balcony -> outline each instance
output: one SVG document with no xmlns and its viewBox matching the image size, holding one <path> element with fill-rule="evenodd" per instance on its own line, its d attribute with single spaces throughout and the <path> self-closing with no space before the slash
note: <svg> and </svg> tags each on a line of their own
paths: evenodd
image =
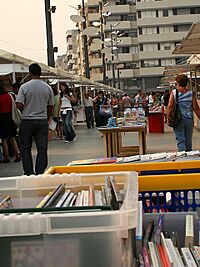
<svg viewBox="0 0 200 267">
<path fill-rule="evenodd" d="M 102 46 L 101 43 L 99 44 L 92 43 L 90 47 L 89 48 L 90 52 L 96 52 L 100 50 L 101 50 Z"/>
<path fill-rule="evenodd" d="M 142 10 L 147 10 L 164 9 L 168 9 L 173 7 L 174 8 L 182 8 L 190 6 L 191 7 L 199 6 L 199 0 L 183 0 L 179 1 L 169 0 L 162 0 L 164 1 L 150 2 L 137 2 L 137 3 L 136 7 L 137 11 Z"/>
<path fill-rule="evenodd" d="M 119 15 L 117 14 L 121 15 L 124 14 L 135 13 L 136 11 L 136 7 L 129 6 L 128 4 L 126 5 L 112 5 L 104 7 L 103 12 L 105 12 L 109 11 L 114 15 Z"/>
<path fill-rule="evenodd" d="M 96 73 L 91 70 L 90 74 L 91 78 L 91 80 L 96 81 L 103 81 L 103 74 L 101 73 Z"/>
<path fill-rule="evenodd" d="M 170 42 L 181 41 L 187 34 L 187 32 L 171 32 L 173 33 L 165 34 L 147 34 L 139 35 L 138 38 L 138 43 L 147 43 L 151 42 L 152 44 L 152 41 L 156 43 L 159 42 Z"/>
<path fill-rule="evenodd" d="M 99 0 L 87 0 L 87 6 L 90 7 L 99 6 Z"/>
<path fill-rule="evenodd" d="M 90 67 L 98 67 L 102 66 L 102 58 L 90 58 Z"/>
<path fill-rule="evenodd" d="M 118 57 L 121 63 L 122 62 L 126 62 L 139 61 L 139 54 L 125 53 L 120 53 L 119 52 Z"/>
<path fill-rule="evenodd" d="M 122 79 L 133 78 L 138 77 L 140 76 L 140 72 L 139 69 L 120 69 L 119 72 L 119 78 Z M 110 70 L 106 72 L 106 76 L 110 79 L 113 79 L 112 70 Z M 118 72 L 116 68 L 115 71 L 115 78 L 118 79 Z"/>
<path fill-rule="evenodd" d="M 92 22 L 93 21 L 98 21 L 100 16 L 99 13 L 88 13 L 88 21 Z"/>
<path fill-rule="evenodd" d="M 110 31 L 111 29 L 111 25 L 114 26 L 115 24 L 120 23 L 116 26 L 112 28 L 114 29 L 112 30 L 122 30 L 120 31 L 127 30 L 131 30 L 135 28 L 137 28 L 137 22 L 133 21 L 120 21 L 121 22 L 119 23 L 119 21 L 112 21 L 113 22 L 107 21 L 107 22 L 104 29 L 106 31 Z"/>
<path fill-rule="evenodd" d="M 162 59 L 169 58 L 175 58 L 175 57 L 172 53 L 174 49 L 170 50 L 166 50 L 156 51 L 144 51 L 139 53 L 139 59 L 142 60 L 146 60 L 151 59 L 149 60 L 156 59 L 160 59 L 164 58 Z"/>
<path fill-rule="evenodd" d="M 199 14 L 188 14 L 186 15 L 180 15 L 165 17 L 160 17 L 156 18 L 154 17 L 150 18 L 146 18 L 138 19 L 138 27 L 151 26 L 149 25 L 153 26 L 172 25 L 176 25 L 181 24 L 179 25 L 186 24 L 191 24 L 195 21 L 198 21 L 199 19 Z"/>
<path fill-rule="evenodd" d="M 163 76 L 163 74 L 165 67 L 153 67 L 149 68 L 148 67 L 144 68 L 140 68 L 140 75 L 141 77 L 150 76 Z"/>
</svg>

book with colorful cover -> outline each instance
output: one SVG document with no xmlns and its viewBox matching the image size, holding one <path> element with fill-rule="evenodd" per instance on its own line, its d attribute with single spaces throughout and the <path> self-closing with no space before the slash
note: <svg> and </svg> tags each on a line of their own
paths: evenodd
<svg viewBox="0 0 200 267">
<path fill-rule="evenodd" d="M 73 161 L 69 163 L 69 166 L 82 165 L 86 165 L 101 164 L 107 164 L 116 163 L 117 161 L 117 157 L 111 157 L 109 158 L 99 158 L 79 160 Z"/>
</svg>

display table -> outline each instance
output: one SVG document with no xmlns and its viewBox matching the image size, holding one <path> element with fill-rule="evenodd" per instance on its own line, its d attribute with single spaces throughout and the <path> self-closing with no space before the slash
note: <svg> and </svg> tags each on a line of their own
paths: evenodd
<svg viewBox="0 0 200 267">
<path fill-rule="evenodd" d="M 164 133 L 164 111 L 160 112 L 149 112 L 148 121 L 149 134 L 150 133 Z"/>
<path fill-rule="evenodd" d="M 128 156 L 136 154 L 145 154 L 146 152 L 146 126 L 121 126 L 123 127 L 105 128 L 107 127 L 103 128 L 104 127 L 97 129 L 103 134 L 104 146 L 104 155 L 105 157 L 124 156 Z M 128 132 L 137 132 L 138 134 L 138 139 L 139 145 L 135 146 L 123 146 L 122 143 L 122 133 L 126 133 Z"/>
</svg>

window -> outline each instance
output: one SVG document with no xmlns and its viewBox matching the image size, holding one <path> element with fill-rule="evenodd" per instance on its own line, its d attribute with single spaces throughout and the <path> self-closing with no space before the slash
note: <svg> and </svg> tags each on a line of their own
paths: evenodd
<svg viewBox="0 0 200 267">
<path fill-rule="evenodd" d="M 198 7 L 194 8 L 191 8 L 190 10 L 190 14 L 200 14 L 200 8 Z"/>
<path fill-rule="evenodd" d="M 168 17 L 168 10 L 166 9 L 164 10 L 163 11 L 163 17 Z"/>
<path fill-rule="evenodd" d="M 158 10 L 156 10 L 156 17 L 159 17 Z"/>
<path fill-rule="evenodd" d="M 157 45 L 157 49 L 160 50 L 161 49 L 160 44 L 159 42 Z"/>
<path fill-rule="evenodd" d="M 174 27 L 174 32 L 178 32 L 178 26 L 176 25 L 172 26 Z"/>
<path fill-rule="evenodd" d="M 142 29 L 142 34 L 156 34 L 157 32 L 157 28 L 155 27 L 145 27 L 143 28 Z"/>
<path fill-rule="evenodd" d="M 159 25 L 157 28 L 157 34 L 161 33 L 160 32 L 159 29 Z"/>
<path fill-rule="evenodd" d="M 143 46 L 143 50 L 146 51 L 157 51 L 157 44 L 153 44 L 149 43 L 150 44 L 144 44 Z"/>
<path fill-rule="evenodd" d="M 142 28 L 138 28 L 139 35 L 142 35 Z"/>
<path fill-rule="evenodd" d="M 143 51 L 143 44 L 138 45 L 140 46 L 140 51 Z"/>
<path fill-rule="evenodd" d="M 129 47 L 122 47 L 122 53 L 129 53 L 130 51 Z"/>
<path fill-rule="evenodd" d="M 177 15 L 177 9 L 173 9 L 173 15 Z"/>
<path fill-rule="evenodd" d="M 141 18 L 141 11 L 138 11 L 138 18 Z"/>
<path fill-rule="evenodd" d="M 144 60 L 144 67 L 158 67 L 159 65 L 159 61 L 157 60 Z"/>
</svg>

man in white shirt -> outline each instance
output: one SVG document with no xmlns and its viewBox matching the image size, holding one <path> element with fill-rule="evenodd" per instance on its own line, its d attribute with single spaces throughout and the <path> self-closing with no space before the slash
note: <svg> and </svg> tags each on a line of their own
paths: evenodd
<svg viewBox="0 0 200 267">
<path fill-rule="evenodd" d="M 36 63 L 34 63 L 29 66 L 29 75 L 31 80 L 20 87 L 16 100 L 16 104 L 18 108 L 22 111 L 22 121 L 20 125 L 19 131 L 20 145 L 23 167 L 25 175 L 38 174 L 42 174 L 45 170 L 47 166 L 48 162 L 47 156 L 48 136 L 48 121 L 52 114 L 54 97 L 53 92 L 50 86 L 40 79 L 41 73 L 41 67 Z M 37 149 L 37 156 L 36 161 L 35 170 L 33 169 L 32 152 L 31 154 L 32 142 L 32 138 L 34 137 Z"/>
</svg>

